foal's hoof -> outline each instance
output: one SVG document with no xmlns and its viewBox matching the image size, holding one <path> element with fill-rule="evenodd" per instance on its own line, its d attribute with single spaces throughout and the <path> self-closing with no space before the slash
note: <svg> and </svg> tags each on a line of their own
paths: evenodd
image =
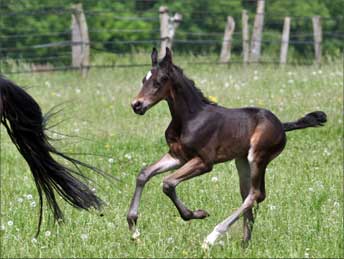
<svg viewBox="0 0 344 259">
<path fill-rule="evenodd" d="M 202 245 L 202 250 L 205 252 L 209 252 L 209 251 L 213 244 L 211 244 L 206 240 L 205 239 Z"/>
<path fill-rule="evenodd" d="M 209 216 L 210 216 L 209 213 L 203 210 L 197 210 L 193 212 L 193 217 L 196 219 L 203 219 Z"/>
<path fill-rule="evenodd" d="M 134 241 L 139 239 L 140 235 L 140 233 L 138 229 L 136 227 L 135 229 L 132 233 L 131 239 Z"/>
</svg>

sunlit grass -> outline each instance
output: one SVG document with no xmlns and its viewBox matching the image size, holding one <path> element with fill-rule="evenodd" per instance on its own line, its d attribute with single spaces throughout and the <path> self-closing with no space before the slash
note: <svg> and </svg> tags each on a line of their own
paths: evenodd
<svg viewBox="0 0 344 259">
<path fill-rule="evenodd" d="M 283 121 L 294 120 L 311 111 L 322 110 L 328 114 L 328 122 L 325 127 L 292 132 L 288 133 L 287 149 L 269 166 L 266 176 L 267 199 L 260 205 L 251 243 L 247 249 L 241 249 L 242 227 L 241 221 L 235 224 L 227 236 L 223 238 L 205 255 L 201 249 L 202 241 L 218 222 L 231 214 L 240 204 L 238 178 L 233 162 L 217 165 L 211 173 L 181 184 L 177 190 L 181 198 L 190 208 L 207 210 L 211 216 L 204 220 L 185 222 L 180 218 L 177 211 L 161 189 L 162 176 L 157 176 L 146 186 L 140 208 L 139 226 L 142 237 L 136 242 L 131 241 L 126 221 L 126 215 L 135 183 L 135 178 L 141 167 L 156 160 L 168 150 L 163 136 L 170 119 L 168 107 L 163 101 L 143 116 L 137 116 L 132 112 L 129 104 L 138 91 L 141 80 L 149 68 L 91 70 L 87 79 L 82 79 L 77 72 L 14 75 L 9 78 L 22 86 L 31 86 L 28 91 L 40 104 L 45 112 L 55 105 L 65 102 L 63 111 L 50 124 L 65 119 L 54 131 L 82 137 L 65 137 L 49 131 L 50 136 L 61 139 L 53 144 L 62 150 L 73 153 L 89 153 L 94 155 L 76 157 L 115 175 L 121 181 L 112 183 L 90 173 L 90 177 L 96 182 L 89 184 L 108 205 L 103 209 L 104 217 L 94 210 L 90 213 L 73 209 L 60 200 L 65 216 L 65 223 L 60 226 L 54 224 L 49 213 L 45 213 L 41 235 L 37 239 L 33 239 L 38 221 L 38 197 L 30 171 L 1 126 L 1 221 L 0 226 L 1 256 L 6 258 L 33 257 L 55 258 L 74 257 L 82 258 L 121 257 L 266 257 L 297 257 L 324 258 L 343 257 L 343 213 L 342 140 L 343 126 L 342 67 L 337 65 L 326 65 L 321 68 L 288 66 L 284 68 L 269 66 L 230 66 L 189 65 L 192 61 L 176 57 L 175 62 L 183 67 L 185 72 L 207 96 L 227 107 L 256 106 L 270 109 Z"/>
</svg>

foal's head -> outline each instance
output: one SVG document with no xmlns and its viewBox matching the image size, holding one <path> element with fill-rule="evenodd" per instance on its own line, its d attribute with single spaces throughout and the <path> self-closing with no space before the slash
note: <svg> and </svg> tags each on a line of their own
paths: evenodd
<svg viewBox="0 0 344 259">
<path fill-rule="evenodd" d="M 162 100 L 169 96 L 172 83 L 171 78 L 172 60 L 172 56 L 169 48 L 166 48 L 166 54 L 164 58 L 158 63 L 158 55 L 157 51 L 154 47 L 151 55 L 152 63 L 152 68 L 142 80 L 142 86 L 140 92 L 134 100 L 131 105 L 135 113 L 142 115 L 150 108 Z"/>
</svg>

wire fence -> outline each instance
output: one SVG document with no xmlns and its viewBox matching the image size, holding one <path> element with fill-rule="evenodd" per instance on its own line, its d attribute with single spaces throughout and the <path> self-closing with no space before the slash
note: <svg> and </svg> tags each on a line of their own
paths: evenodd
<svg viewBox="0 0 344 259">
<path fill-rule="evenodd" d="M 91 50 L 91 63 L 84 68 L 109 68 L 116 67 L 120 68 L 150 66 L 148 63 L 131 62 L 127 64 L 119 62 L 121 55 L 151 50 L 152 46 L 159 47 L 161 43 L 159 23 L 159 13 L 155 11 L 138 11 L 136 15 L 119 15 L 119 11 L 115 9 L 97 10 L 84 10 L 88 25 L 90 38 L 90 42 L 71 41 L 72 29 L 67 29 L 55 31 L 48 27 L 45 31 L 30 30 L 12 31 L 5 28 L 0 28 L 0 70 L 2 74 L 76 70 L 80 68 L 72 65 L 72 46 L 89 46 Z M 183 27 L 183 22 L 198 24 L 205 22 L 204 15 L 209 19 L 213 18 L 217 21 L 222 20 L 224 29 L 227 16 L 221 12 L 215 12 L 199 10 L 190 15 L 185 15 L 181 24 L 176 31 L 173 41 L 173 48 L 176 53 L 190 53 L 207 55 L 212 54 L 209 61 L 192 63 L 202 65 L 215 64 L 224 65 L 218 62 L 218 57 L 222 44 L 226 42 L 223 38 L 224 32 L 220 30 L 216 31 L 204 31 L 200 30 L 194 31 L 188 27 Z M 291 30 L 290 35 L 289 45 L 299 50 L 312 49 L 314 44 L 313 32 L 310 30 L 312 16 L 290 16 L 295 25 Z M 24 10 L 16 12 L 0 12 L 0 17 L 10 17 L 15 20 L 24 17 L 29 17 L 36 21 L 47 16 L 55 16 L 55 22 L 60 20 L 70 28 L 70 18 L 73 12 L 72 8 L 58 7 L 44 7 L 37 10 Z M 259 41 L 262 45 L 263 52 L 269 49 L 279 49 L 282 43 L 281 36 L 284 17 L 267 13 L 267 18 L 265 24 L 267 31 L 264 27 L 263 39 Z M 343 22 L 343 16 L 336 17 L 321 17 L 323 25 L 323 48 L 335 44 L 342 50 L 343 31 L 326 30 L 334 24 L 339 24 Z M 230 63 L 242 63 L 242 46 L 241 17 L 235 17 L 237 27 L 230 42 L 232 46 L 232 56 Z M 105 23 L 99 24 L 93 23 L 93 17 L 102 18 L 104 22 L 108 19 L 118 20 L 123 23 L 120 28 L 108 28 Z M 279 64 L 278 51 L 271 58 L 270 51 L 268 57 L 263 57 L 256 63 L 265 64 Z M 313 59 L 292 60 L 288 64 L 313 64 Z M 298 23 L 308 25 L 301 31 Z M 139 26 L 143 21 L 148 29 Z M 149 0 L 135 0 L 141 2 L 149 3 Z M 281 29 L 272 31 L 273 26 Z M 104 54 L 105 58 L 96 58 Z M 327 26 L 328 22 L 331 26 Z"/>
</svg>

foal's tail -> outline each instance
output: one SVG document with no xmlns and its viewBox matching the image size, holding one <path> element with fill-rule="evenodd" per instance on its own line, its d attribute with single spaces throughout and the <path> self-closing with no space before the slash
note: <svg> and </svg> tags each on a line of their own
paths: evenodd
<svg viewBox="0 0 344 259">
<path fill-rule="evenodd" d="M 327 115 L 324 112 L 320 111 L 315 111 L 305 115 L 305 116 L 297 120 L 298 121 L 283 123 L 284 132 L 285 131 L 290 131 L 298 129 L 301 129 L 309 127 L 313 127 L 322 126 L 326 123 L 327 119 Z"/>
<path fill-rule="evenodd" d="M 63 214 L 56 200 L 54 190 L 66 201 L 74 207 L 87 210 L 93 208 L 100 209 L 102 202 L 89 188 L 89 187 L 74 176 L 78 175 L 86 179 L 82 174 L 78 166 L 83 166 L 101 174 L 103 174 L 100 170 L 87 164 L 67 156 L 57 150 L 48 142 L 48 138 L 44 132 L 47 118 L 48 116 L 44 117 L 39 106 L 34 99 L 21 88 L 17 86 L 13 83 L 0 77 L 0 116 L 1 122 L 5 127 L 12 141 L 27 162 L 33 175 L 38 192 L 40 201 L 40 213 L 37 234 L 38 236 L 42 221 L 43 195 L 45 195 L 49 206 L 53 212 L 55 220 L 63 220 Z M 57 155 L 70 162 L 75 166 L 76 170 L 68 168 L 55 160 L 51 155 Z"/>
</svg>

